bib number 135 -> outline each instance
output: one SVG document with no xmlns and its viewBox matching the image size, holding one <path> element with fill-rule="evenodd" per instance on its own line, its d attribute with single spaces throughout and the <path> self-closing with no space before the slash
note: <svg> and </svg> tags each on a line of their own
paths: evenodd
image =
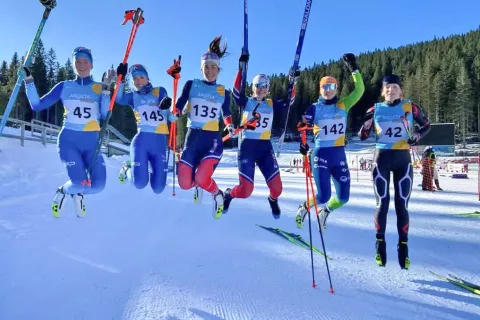
<svg viewBox="0 0 480 320">
<path fill-rule="evenodd" d="M 213 107 L 209 108 L 209 106 L 201 105 L 202 106 L 196 105 L 193 106 L 195 116 L 199 116 L 203 118 L 210 118 L 212 119 L 217 118 L 217 113 L 218 109 L 215 107 Z"/>
</svg>

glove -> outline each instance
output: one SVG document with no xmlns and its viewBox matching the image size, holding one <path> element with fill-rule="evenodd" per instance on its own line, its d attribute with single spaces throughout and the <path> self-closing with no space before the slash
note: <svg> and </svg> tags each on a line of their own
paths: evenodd
<svg viewBox="0 0 480 320">
<path fill-rule="evenodd" d="M 233 138 L 235 135 L 234 130 L 235 132 L 235 128 L 233 124 L 230 124 L 226 126 L 225 129 L 225 130 L 229 132 L 230 137 Z"/>
<path fill-rule="evenodd" d="M 110 69 L 106 72 L 105 71 L 102 77 L 103 90 L 109 90 L 112 83 L 114 82 L 116 74 L 115 71 L 116 70 Z"/>
<path fill-rule="evenodd" d="M 308 143 L 302 144 L 301 142 L 300 144 L 300 153 L 303 155 L 307 155 L 308 151 L 309 151 L 309 147 Z"/>
<path fill-rule="evenodd" d="M 367 130 L 369 130 L 371 127 L 373 122 L 373 118 L 370 119 L 364 122 L 363 128 Z"/>
<path fill-rule="evenodd" d="M 116 71 L 117 75 L 118 76 L 122 75 L 122 79 L 125 79 L 128 69 L 128 63 L 125 64 L 121 63 L 118 66 Z"/>
<path fill-rule="evenodd" d="M 170 108 L 172 104 L 172 99 L 169 97 L 164 97 L 161 101 L 159 105 L 160 109 L 162 110 L 166 110 L 170 109 Z"/>
<path fill-rule="evenodd" d="M 294 70 L 292 66 L 292 69 L 291 67 L 289 73 L 289 77 L 291 77 L 295 79 L 295 82 L 300 75 L 300 66 L 298 66 L 298 68 Z"/>
<path fill-rule="evenodd" d="M 23 71 L 25 74 L 24 81 L 27 85 L 27 83 L 31 83 L 34 82 L 34 78 L 31 75 L 31 73 L 28 67 L 23 67 Z"/>
<path fill-rule="evenodd" d="M 242 68 L 243 64 L 243 63 L 247 64 L 249 60 L 249 55 L 248 53 L 244 54 L 242 53 L 239 59 L 239 69 Z"/>
<path fill-rule="evenodd" d="M 55 6 L 56 8 L 56 0 L 40 0 L 40 2 L 46 9 L 50 9 L 50 10 L 54 8 Z"/>
<path fill-rule="evenodd" d="M 350 72 L 352 73 L 357 70 L 359 70 L 358 66 L 356 62 L 356 58 L 354 54 L 350 53 L 347 53 L 343 55 L 343 60 Z"/>
<path fill-rule="evenodd" d="M 407 142 L 410 146 L 414 146 L 417 145 L 420 139 L 420 134 L 418 133 L 413 133 L 411 138 L 408 139 Z"/>
<path fill-rule="evenodd" d="M 174 59 L 174 62 L 167 71 L 167 73 L 175 79 L 179 79 L 181 70 L 180 61 L 181 57 L 180 56 L 178 60 Z"/>
</svg>

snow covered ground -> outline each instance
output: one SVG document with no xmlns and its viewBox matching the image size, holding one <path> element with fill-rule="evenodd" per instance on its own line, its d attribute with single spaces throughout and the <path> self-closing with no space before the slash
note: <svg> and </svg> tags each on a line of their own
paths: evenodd
<svg viewBox="0 0 480 320">
<path fill-rule="evenodd" d="M 269 211 L 268 191 L 261 175 L 257 171 L 255 193 L 247 200 L 234 200 L 229 212 L 217 221 L 211 217 L 211 198 L 206 195 L 202 205 L 193 205 L 191 191 L 176 190 L 176 196 L 172 197 L 172 179 L 170 174 L 164 194 L 156 195 L 148 188 L 140 190 L 118 183 L 118 171 L 125 157 L 114 157 L 107 160 L 108 185 L 103 193 L 87 197 L 87 216 L 82 220 L 73 215 L 73 207 L 60 219 L 52 218 L 50 206 L 54 190 L 68 178 L 54 147 L 28 141 L 23 148 L 17 140 L 0 138 L 0 320 L 122 319 L 126 320 L 229 319 L 480 319 L 480 298 L 431 276 L 429 270 L 444 274 L 450 273 L 480 284 L 480 218 L 459 218 L 454 214 L 479 210 L 476 172 L 464 180 L 453 180 L 446 173 L 440 176 L 443 192 L 423 192 L 417 185 L 422 177 L 416 173 L 413 193 L 409 208 L 411 213 L 410 256 L 412 264 L 409 271 L 400 270 L 396 256 L 396 220 L 392 201 L 387 230 L 388 263 L 385 268 L 377 267 L 374 260 L 375 233 L 372 220 L 375 203 L 369 172 L 352 173 L 352 189 L 350 202 L 330 216 L 325 240 L 335 294 L 330 294 L 324 257 L 314 254 L 316 289 L 312 288 L 310 252 L 256 226 L 260 224 L 299 234 L 308 241 L 308 225 L 301 230 L 295 227 L 294 216 L 299 203 L 305 199 L 305 177 L 300 173 L 281 172 L 285 190 L 281 198 L 282 218 L 274 221 Z M 214 175 L 222 189 L 238 183 L 234 153 L 228 150 Z M 285 152 L 278 161 L 284 166 L 299 154 Z M 313 245 L 321 249 L 319 230 L 313 229 Z M 349 151 L 368 153 L 361 145 Z M 297 144 L 286 150 L 296 150 Z"/>
</svg>

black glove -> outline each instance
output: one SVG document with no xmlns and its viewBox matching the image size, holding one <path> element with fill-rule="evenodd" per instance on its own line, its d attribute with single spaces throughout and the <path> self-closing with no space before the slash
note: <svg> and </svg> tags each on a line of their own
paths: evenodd
<svg viewBox="0 0 480 320">
<path fill-rule="evenodd" d="M 411 138 L 408 139 L 407 142 L 410 146 L 414 146 L 418 144 L 420 139 L 420 134 L 418 133 L 413 133 L 411 137 Z"/>
<path fill-rule="evenodd" d="M 309 151 L 309 147 L 308 143 L 302 144 L 301 142 L 300 144 L 300 153 L 303 155 L 307 155 L 308 151 Z"/>
<path fill-rule="evenodd" d="M 350 53 L 347 53 L 343 55 L 343 60 L 345 63 L 350 72 L 352 73 L 357 70 L 359 70 L 358 66 L 356 62 L 356 58 L 354 54 Z"/>
<path fill-rule="evenodd" d="M 290 68 L 289 72 L 289 76 L 295 78 L 295 79 L 299 77 L 300 75 L 300 66 L 298 66 L 298 67 L 295 71 L 292 66 L 292 68 Z"/>
<path fill-rule="evenodd" d="M 25 78 L 24 79 L 25 83 L 30 83 L 34 81 L 34 79 L 31 75 L 31 70 L 30 72 L 29 68 L 24 66 L 23 69 L 25 74 Z"/>
<path fill-rule="evenodd" d="M 120 63 L 117 68 L 116 73 L 117 71 L 117 78 L 120 75 L 122 75 L 122 78 L 125 79 L 128 71 L 128 63 L 126 63 L 126 64 Z"/>
<path fill-rule="evenodd" d="M 170 97 L 166 97 L 162 99 L 159 106 L 161 108 L 159 109 L 165 110 L 170 109 L 170 108 L 172 104 L 172 99 Z"/>
<path fill-rule="evenodd" d="M 239 63 L 243 63 L 241 62 L 248 63 L 249 61 L 249 55 L 248 53 L 244 54 L 242 53 L 239 59 Z"/>
<path fill-rule="evenodd" d="M 56 5 L 56 0 L 40 0 L 40 2 L 45 8 L 49 9 L 53 9 Z"/>
</svg>

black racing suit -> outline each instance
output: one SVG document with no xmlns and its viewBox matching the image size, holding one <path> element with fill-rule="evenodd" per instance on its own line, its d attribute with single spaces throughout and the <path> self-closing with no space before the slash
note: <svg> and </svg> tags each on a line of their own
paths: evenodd
<svg viewBox="0 0 480 320">
<path fill-rule="evenodd" d="M 397 226 L 399 237 L 399 242 L 407 242 L 409 225 L 408 203 L 410 198 L 413 180 L 413 172 L 410 153 L 410 149 L 379 149 L 377 145 L 375 152 L 373 168 L 373 181 L 377 204 L 377 208 L 374 216 L 377 239 L 385 239 L 386 225 L 390 199 L 389 189 L 390 179 L 390 173 L 393 172 L 393 179 L 395 194 L 394 200 L 397 219 Z M 413 120 L 421 127 L 416 133 L 416 138 L 412 139 L 408 139 L 408 144 L 415 145 L 421 137 L 428 133 L 430 126 L 428 119 L 419 107 L 412 103 L 412 112 Z M 375 107 L 371 107 L 366 113 L 363 126 L 360 130 L 359 134 L 361 141 L 365 140 L 369 137 L 372 127 L 377 126 L 375 114 Z M 401 107 L 403 101 L 397 100 L 392 103 L 385 103 L 390 107 Z"/>
</svg>

